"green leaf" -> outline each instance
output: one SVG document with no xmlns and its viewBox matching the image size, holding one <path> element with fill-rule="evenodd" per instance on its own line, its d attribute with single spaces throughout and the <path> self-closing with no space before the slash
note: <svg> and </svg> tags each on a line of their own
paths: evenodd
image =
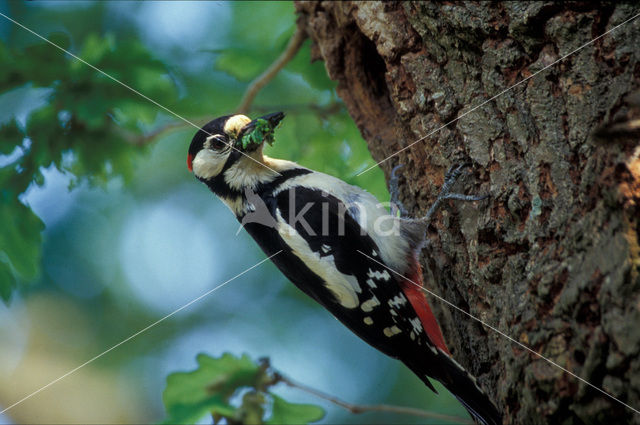
<svg viewBox="0 0 640 425">
<path fill-rule="evenodd" d="M 12 63 L 27 80 L 37 87 L 45 87 L 50 85 L 68 70 L 68 58 L 57 49 L 44 41 L 26 48 L 24 54 L 17 53 L 17 61 Z M 61 32 L 57 32 L 49 35 L 50 40 L 64 48 L 68 48 L 70 44 L 69 36 Z M 41 65 L 46 63 L 46 66 Z"/>
<path fill-rule="evenodd" d="M 256 77 L 278 58 L 284 49 L 295 27 L 295 12 L 292 2 L 231 2 L 232 20 L 241 24 L 232 26 L 229 36 L 233 43 L 224 49 L 210 48 L 206 50 L 214 52 L 220 52 L 215 64 L 216 69 L 227 73 L 240 81 L 247 82 Z"/>
<path fill-rule="evenodd" d="M 24 137 L 24 135 L 19 128 L 15 119 L 11 119 L 10 121 L 0 125 L 0 155 L 7 155 L 11 153 L 15 148 L 17 146 L 21 144 Z"/>
<path fill-rule="evenodd" d="M 227 73 L 240 81 L 246 82 L 250 81 L 256 77 L 268 67 L 278 56 L 278 52 L 268 52 L 250 47 L 244 48 L 239 47 L 230 50 L 226 50 L 219 55 L 215 63 L 215 69 Z"/>
<path fill-rule="evenodd" d="M 111 34 L 101 37 L 96 34 L 92 34 L 86 38 L 79 56 L 84 60 L 94 65 L 94 66 L 102 60 L 107 54 L 115 49 L 115 37 Z M 77 62 L 79 66 L 85 67 L 86 65 Z"/>
<path fill-rule="evenodd" d="M 319 60 L 312 63 L 311 54 L 311 40 L 306 40 L 296 55 L 285 68 L 286 69 L 300 74 L 305 81 L 313 88 L 321 90 L 332 90 L 337 86 L 337 82 L 333 81 L 328 77 L 324 62 Z"/>
<path fill-rule="evenodd" d="M 293 33 L 295 25 L 295 8 L 292 2 L 231 2 L 232 8 L 232 22 L 241 24 L 232 25 L 230 37 L 236 45 L 247 46 L 254 46 L 259 49 L 274 49 L 278 52 L 282 50 L 288 41 L 288 35 Z"/>
<path fill-rule="evenodd" d="M 11 271 L 10 265 L 0 260 L 0 299 L 1 297 L 6 304 L 10 299 L 12 290 L 16 287 L 16 281 L 15 277 Z"/>
<path fill-rule="evenodd" d="M 276 395 L 271 393 L 271 397 L 273 398 L 272 413 L 271 418 L 265 423 L 270 424 L 298 424 L 314 422 L 321 420 L 325 415 L 325 410 L 319 406 L 308 404 L 303 404 L 291 403 Z"/>
<path fill-rule="evenodd" d="M 169 375 L 167 379 L 167 386 L 163 394 L 163 399 L 168 416 L 164 423 L 194 423 L 209 413 L 226 417 L 233 416 L 238 409 L 228 402 L 237 389 L 247 386 L 258 386 L 263 376 L 263 369 L 246 355 L 239 358 L 227 353 L 217 359 L 203 354 L 197 355 L 198 368 L 190 372 L 180 372 Z"/>
<path fill-rule="evenodd" d="M 35 279 L 39 273 L 41 250 L 41 232 L 44 228 L 44 224 L 31 210 L 5 191 L 0 199 L 0 221 L 2 225 L 0 229 L 0 258 L 5 257 L 12 268 L 19 277 L 27 281 Z M 5 271 L 1 276 L 4 281 L 12 281 L 8 278 L 9 274 Z M 5 288 L 11 285 L 1 284 Z M 3 295 L 4 299 L 8 298 Z"/>
</svg>

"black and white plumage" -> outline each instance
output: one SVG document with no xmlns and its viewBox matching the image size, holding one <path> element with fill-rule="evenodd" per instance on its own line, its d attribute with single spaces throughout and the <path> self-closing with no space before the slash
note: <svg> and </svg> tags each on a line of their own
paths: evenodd
<svg viewBox="0 0 640 425">
<path fill-rule="evenodd" d="M 501 415 L 473 378 L 451 357 L 422 289 L 422 273 L 417 258 L 424 239 L 424 224 L 420 221 L 403 219 L 390 215 L 370 193 L 331 176 L 311 170 L 289 161 L 270 158 L 262 154 L 262 145 L 239 149 L 233 147 L 236 139 L 254 123 L 245 115 L 231 115 L 214 119 L 196 133 L 189 148 L 187 163 L 190 170 L 224 202 L 268 256 L 280 252 L 271 259 L 282 273 L 300 289 L 319 303 L 362 339 L 382 352 L 403 362 L 433 390 L 429 377 L 438 380 L 462 402 L 476 420 L 486 424 L 502 424 Z M 276 112 L 262 118 L 277 124 L 284 115 Z"/>
</svg>

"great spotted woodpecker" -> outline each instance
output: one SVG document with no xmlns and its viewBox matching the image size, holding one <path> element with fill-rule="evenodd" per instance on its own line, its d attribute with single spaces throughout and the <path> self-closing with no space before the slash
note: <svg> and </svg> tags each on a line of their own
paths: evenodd
<svg viewBox="0 0 640 425">
<path fill-rule="evenodd" d="M 189 170 L 226 204 L 267 255 L 277 254 L 271 259 L 282 273 L 300 289 L 323 306 L 364 341 L 386 354 L 403 362 L 431 389 L 435 391 L 428 378 L 437 379 L 455 395 L 477 421 L 484 424 L 502 424 L 501 415 L 471 375 L 452 358 L 422 289 L 422 272 L 417 258 L 424 242 L 425 220 L 406 219 L 388 213 L 371 194 L 329 175 L 314 171 L 289 161 L 270 158 L 262 154 L 263 140 L 273 141 L 272 131 L 284 116 L 281 112 L 253 120 L 243 115 L 224 116 L 211 121 L 196 133 L 189 147 L 187 163 Z M 446 194 L 440 198 L 468 199 L 455 194 Z"/>
</svg>

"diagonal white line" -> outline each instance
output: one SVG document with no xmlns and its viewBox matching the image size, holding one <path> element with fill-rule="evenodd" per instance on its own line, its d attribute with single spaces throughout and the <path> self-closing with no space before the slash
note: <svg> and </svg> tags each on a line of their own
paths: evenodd
<svg viewBox="0 0 640 425">
<path fill-rule="evenodd" d="M 387 269 L 413 285 L 435 297 L 439 300 L 443 302 L 497 333 L 526 350 L 539 357 L 596 390 L 603 394 L 628 408 L 637 414 L 640 414 L 640 411 L 636 409 L 589 382 L 555 362 L 532 349 L 496 328 L 488 324 L 475 316 L 452 303 L 435 293 L 408 278 L 384 264 L 359 250 L 356 251 L 371 260 Z"/>
<path fill-rule="evenodd" d="M 91 64 L 55 43 L 4 14 L 0 12 L 0 16 L 1 16 L 41 39 L 65 53 L 93 69 L 103 75 L 138 95 L 181 120 L 197 129 L 202 131 L 212 137 L 212 134 L 205 131 L 196 124 L 187 119 L 152 99 L 135 89 L 102 70 Z M 233 145 L 223 142 L 228 146 L 253 161 L 272 171 L 278 175 L 282 175 L 280 173 L 234 147 Z"/>
<path fill-rule="evenodd" d="M 122 345 L 141 334 L 179 312 L 226 285 L 227 284 L 274 257 L 283 251 L 281 250 L 266 258 L 224 282 L 196 298 L 165 316 L 142 329 L 106 350 L 54 380 L 26 396 L 2 410 L 0 414 L 4 413 L 51 386 L 63 379 Z"/>
<path fill-rule="evenodd" d="M 474 111 L 499 97 L 505 93 L 527 81 L 542 72 L 558 63 L 601 38 L 624 25 L 637 18 L 640 14 L 640 12 L 614 27 L 590 41 L 582 45 L 569 53 L 566 54 L 552 63 L 546 66 L 529 76 L 500 92 L 492 97 L 460 115 L 455 118 L 401 149 L 389 156 L 357 174 L 359 176 L 374 168 L 425 139 Z"/>
</svg>

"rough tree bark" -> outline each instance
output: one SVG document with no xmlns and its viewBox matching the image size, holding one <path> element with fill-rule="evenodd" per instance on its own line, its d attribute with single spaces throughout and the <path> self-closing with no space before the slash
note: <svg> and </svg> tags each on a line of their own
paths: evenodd
<svg viewBox="0 0 640 425">
<path fill-rule="evenodd" d="M 430 230 L 431 247 L 423 257 L 426 284 L 433 291 L 632 406 L 640 410 L 640 155 L 638 132 L 607 132 L 613 123 L 637 113 L 640 66 L 640 19 L 635 19 L 380 165 L 387 175 L 394 164 L 404 163 L 401 198 L 414 216 L 424 215 L 443 181 L 443 174 L 452 163 L 470 160 L 476 172 L 465 181 L 474 193 L 490 193 L 491 199 L 475 205 L 452 203 L 441 211 Z M 367 142 L 374 159 L 378 162 L 638 13 L 637 6 L 620 4 L 525 2 L 384 3 L 372 2 L 301 2 L 296 4 L 300 25 L 312 37 L 314 57 L 325 61 L 329 76 L 338 82 L 338 92 Z M 437 300 L 431 300 L 454 356 L 476 376 L 505 413 L 505 423 L 600 423 L 608 421 L 640 423 L 639 415 Z"/>
</svg>

